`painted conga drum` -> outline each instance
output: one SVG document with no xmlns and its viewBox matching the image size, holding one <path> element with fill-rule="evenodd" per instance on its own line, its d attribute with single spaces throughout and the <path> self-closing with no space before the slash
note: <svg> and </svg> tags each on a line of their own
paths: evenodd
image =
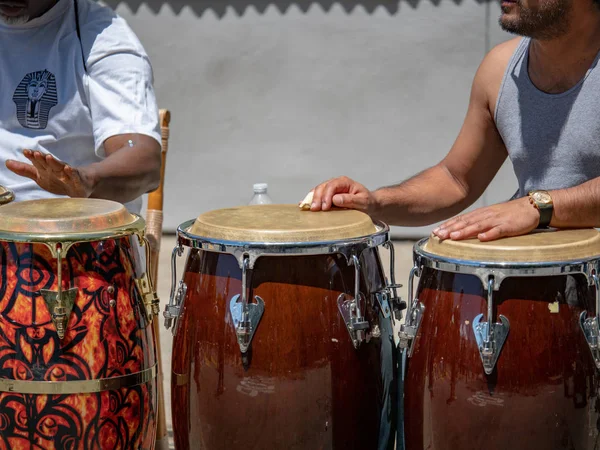
<svg viewBox="0 0 600 450">
<path fill-rule="evenodd" d="M 131 214 L 119 203 L 94 199 L 60 199 L 13 202 L 0 209 L 0 449 L 28 449 L 61 450 L 152 449 L 154 444 L 157 384 L 153 329 L 150 325 L 158 307 L 144 262 L 143 219 Z"/>
<path fill-rule="evenodd" d="M 596 450 L 599 440 L 598 367 L 600 363 L 598 344 L 598 279 L 600 247 L 600 234 L 594 229 L 541 232 L 484 243 L 475 240 L 442 242 L 435 238 L 418 242 L 414 248 L 414 267 L 409 285 L 412 297 L 412 276 L 419 275 L 420 281 L 401 333 L 402 343 L 409 355 L 404 378 L 404 419 L 405 448 L 409 450 L 490 450 L 523 449 L 550 450 L 565 449 Z"/>
<path fill-rule="evenodd" d="M 393 283 L 387 286 L 377 246 L 390 245 L 388 227 L 357 211 L 337 210 L 317 213 L 301 212 L 296 205 L 259 205 L 211 211 L 179 226 L 174 258 L 186 247 L 190 248 L 184 275 L 166 311 L 167 325 L 175 318 L 172 369 L 172 409 L 175 446 L 177 450 L 257 449 L 393 449 L 396 423 L 396 380 L 392 309 L 396 302 Z"/>
</svg>

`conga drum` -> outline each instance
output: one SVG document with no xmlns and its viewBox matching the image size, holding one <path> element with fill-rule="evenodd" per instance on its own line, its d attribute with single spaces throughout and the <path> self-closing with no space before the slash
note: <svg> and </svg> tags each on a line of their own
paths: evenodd
<svg viewBox="0 0 600 450">
<path fill-rule="evenodd" d="M 1 207 L 0 216 L 0 449 L 25 449 L 64 450 L 151 449 L 154 445 L 156 405 L 156 360 L 152 321 L 158 307 L 143 259 L 144 220 L 130 213 L 119 203 L 96 199 L 65 199 L 61 198 L 13 203 Z"/>
<path fill-rule="evenodd" d="M 405 375 L 404 427 L 406 450 L 518 450 L 597 449 L 599 444 L 598 366 L 600 362 L 598 346 L 598 280 L 600 249 L 600 234 L 594 229 L 579 230 L 545 231 L 484 243 L 477 240 L 454 241 L 432 238 L 419 241 L 414 248 L 414 266 L 409 283 L 410 292 L 415 273 L 420 278 L 416 295 L 411 302 L 401 337 L 409 357 Z"/>
<path fill-rule="evenodd" d="M 186 246 L 190 248 L 184 275 L 166 311 L 167 327 L 175 318 L 172 366 L 172 405 L 174 441 L 176 450 L 327 449 L 393 449 L 397 408 L 392 309 L 395 303 L 394 284 L 387 285 L 377 246 L 390 245 L 388 227 L 357 211 L 342 210 L 314 213 L 299 210 L 296 205 L 258 205 L 212 211 L 179 226 L 174 261 Z"/>
</svg>

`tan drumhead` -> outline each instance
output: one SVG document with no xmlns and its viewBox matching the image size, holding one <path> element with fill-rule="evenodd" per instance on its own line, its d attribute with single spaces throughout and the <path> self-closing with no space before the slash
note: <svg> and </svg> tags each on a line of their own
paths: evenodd
<svg viewBox="0 0 600 450">
<path fill-rule="evenodd" d="M 210 211 L 199 216 L 190 230 L 191 234 L 210 239 L 232 241 L 281 243 L 286 242 L 308 242 L 331 241 L 365 236 L 375 233 L 377 229 L 368 215 L 355 210 L 336 209 L 324 212 L 301 211 L 297 205 L 254 205 Z"/>
<path fill-rule="evenodd" d="M 441 241 L 437 237 L 433 236 L 428 240 L 424 248 L 426 252 L 449 258 L 484 262 L 488 261 L 497 262 L 547 262 L 586 259 L 600 256 L 600 233 L 594 229 L 573 230 L 538 231 L 522 236 L 506 238 L 489 242 L 481 242 L 477 239 L 458 241 L 447 240 Z"/>
<path fill-rule="evenodd" d="M 137 217 L 129 213 L 122 204 L 108 200 L 96 199 L 64 198 L 57 198 L 16 202 L 3 206 L 0 210 L 0 232 L 42 234 L 74 234 L 91 233 L 118 228 L 124 228 L 136 222 Z"/>
</svg>

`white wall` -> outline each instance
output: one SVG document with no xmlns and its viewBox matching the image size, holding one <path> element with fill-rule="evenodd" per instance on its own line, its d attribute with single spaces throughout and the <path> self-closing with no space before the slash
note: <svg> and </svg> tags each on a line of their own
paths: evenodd
<svg viewBox="0 0 600 450">
<path fill-rule="evenodd" d="M 412 0 L 398 2 L 326 3 L 264 3 L 218 0 L 208 3 L 180 0 L 166 2 L 107 1 L 127 19 L 151 57 L 155 73 L 155 85 L 160 106 L 171 110 L 173 116 L 166 179 L 165 230 L 174 230 L 178 224 L 208 210 L 248 203 L 254 182 L 268 182 L 270 195 L 277 202 L 296 203 L 319 181 L 345 173 L 371 188 L 396 183 L 437 162 L 450 148 L 460 128 L 466 110 L 472 78 L 487 49 L 508 37 L 498 27 L 499 5 L 495 3 Z M 511 168 L 506 166 L 477 206 L 509 198 L 517 188 Z M 426 234 L 431 227 L 420 229 L 395 228 L 395 237 L 412 237 Z"/>
</svg>

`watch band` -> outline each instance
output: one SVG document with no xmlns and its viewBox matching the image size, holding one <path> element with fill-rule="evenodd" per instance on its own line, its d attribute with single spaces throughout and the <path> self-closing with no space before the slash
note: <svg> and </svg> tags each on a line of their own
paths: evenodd
<svg viewBox="0 0 600 450">
<path fill-rule="evenodd" d="M 538 229 L 543 228 L 547 228 L 550 224 L 552 217 L 553 213 L 553 209 L 552 206 L 547 205 L 543 205 L 545 206 L 540 208 L 538 205 L 539 214 L 540 212 L 540 217 L 539 222 L 537 227 Z"/>
</svg>

